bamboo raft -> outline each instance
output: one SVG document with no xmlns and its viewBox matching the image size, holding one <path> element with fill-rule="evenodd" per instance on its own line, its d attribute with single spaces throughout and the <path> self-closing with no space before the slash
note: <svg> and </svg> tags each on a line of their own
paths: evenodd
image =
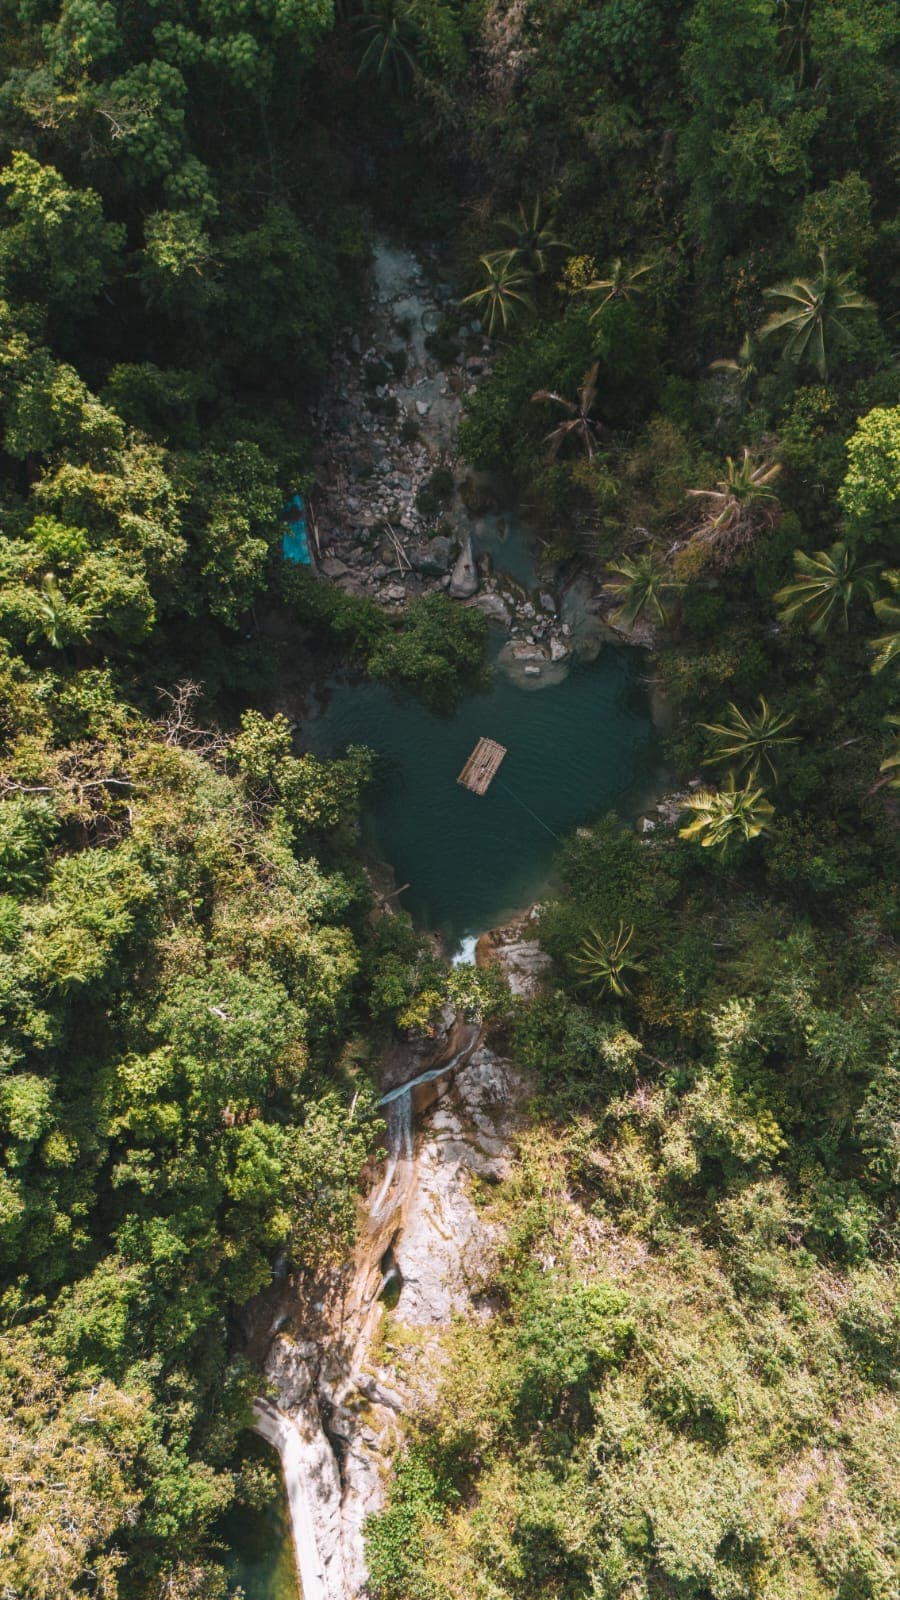
<svg viewBox="0 0 900 1600">
<path fill-rule="evenodd" d="M 479 795 L 485 795 L 507 752 L 506 748 L 493 740 L 481 737 L 457 778 L 458 783 Z"/>
</svg>

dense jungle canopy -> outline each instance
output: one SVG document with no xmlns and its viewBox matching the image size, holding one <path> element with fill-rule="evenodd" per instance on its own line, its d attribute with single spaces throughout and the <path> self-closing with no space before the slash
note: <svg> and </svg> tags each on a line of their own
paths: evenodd
<svg viewBox="0 0 900 1600">
<path fill-rule="evenodd" d="M 439 1406 L 401 1463 L 390 1508 L 371 1531 L 372 1593 L 384 1600 L 889 1600 L 898 1593 L 897 1190 L 900 1162 L 896 923 L 900 609 L 900 396 L 897 374 L 896 59 L 900 14 L 884 0 L 0 0 L 0 1252 L 0 1592 L 12 1600 L 220 1600 L 229 1592 L 215 1530 L 227 1505 L 259 1491 L 236 1449 L 258 1378 L 234 1338 L 234 1313 L 285 1269 L 312 1275 L 339 1260 L 352 1238 L 360 1170 L 380 1139 L 370 1067 L 389 1032 L 420 1027 L 458 982 L 403 915 L 375 921 L 356 826 L 371 759 L 362 748 L 331 764 L 296 752 L 286 718 L 271 713 L 281 660 L 267 617 L 302 635 L 310 666 L 341 660 L 448 704 L 483 672 L 483 633 L 445 600 L 400 620 L 289 574 L 281 557 L 281 504 L 312 480 L 309 418 L 338 330 L 362 315 L 373 232 L 436 248 L 492 341 L 492 368 L 469 402 L 460 444 L 470 466 L 501 473 L 544 526 L 555 560 L 580 564 L 614 593 L 622 624 L 653 623 L 673 782 L 706 775 L 681 822 L 644 841 L 612 818 L 562 847 L 562 891 L 541 917 L 553 982 L 530 1006 L 468 993 L 541 1088 L 505 1211 L 508 1241 L 490 1324 L 461 1330 Z M 618 1274 L 584 1250 L 585 1217 L 616 1235 Z"/>
</svg>

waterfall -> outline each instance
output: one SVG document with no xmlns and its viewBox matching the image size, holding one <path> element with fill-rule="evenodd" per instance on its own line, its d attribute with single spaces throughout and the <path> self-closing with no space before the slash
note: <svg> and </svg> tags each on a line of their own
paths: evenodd
<svg viewBox="0 0 900 1600">
<path fill-rule="evenodd" d="M 329 1570 L 329 1564 L 323 1560 L 316 1526 L 327 1526 L 327 1511 L 337 1523 L 340 1517 L 340 1479 L 335 1459 L 319 1423 L 317 1409 L 313 1404 L 300 1420 L 284 1415 L 269 1400 L 258 1398 L 253 1403 L 254 1429 L 275 1448 L 280 1458 L 289 1510 L 296 1568 L 303 1600 L 342 1600 L 346 1591 L 341 1572 Z M 340 1567 L 340 1556 L 330 1567 Z"/>
<path fill-rule="evenodd" d="M 392 1185 L 401 1157 L 408 1162 L 413 1158 L 413 1130 L 412 1085 L 408 1083 L 384 1098 L 378 1103 L 386 1108 L 388 1159 L 383 1182 L 371 1208 L 371 1216 L 378 1219 Z"/>
<path fill-rule="evenodd" d="M 371 1216 L 376 1219 L 380 1216 L 395 1177 L 400 1159 L 410 1164 L 413 1154 L 413 1114 L 412 1091 L 418 1086 L 448 1075 L 463 1060 L 470 1056 L 479 1036 L 479 1031 L 476 1027 L 472 1039 L 445 1063 L 424 1071 L 406 1083 L 386 1092 L 377 1103 L 386 1112 L 388 1158 L 384 1179 L 371 1208 Z"/>
</svg>

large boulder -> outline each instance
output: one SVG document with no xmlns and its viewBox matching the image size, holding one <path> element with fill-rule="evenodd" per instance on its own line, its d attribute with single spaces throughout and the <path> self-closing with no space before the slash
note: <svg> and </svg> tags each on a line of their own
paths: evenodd
<svg viewBox="0 0 900 1600">
<path fill-rule="evenodd" d="M 452 572 L 449 587 L 449 594 L 455 599 L 468 599 L 478 591 L 479 578 L 472 547 L 471 537 L 467 535 Z"/>
<path fill-rule="evenodd" d="M 414 569 L 424 576 L 443 576 L 449 570 L 451 555 L 451 541 L 445 536 L 438 535 L 430 540 L 407 547 L 407 554 Z"/>
</svg>

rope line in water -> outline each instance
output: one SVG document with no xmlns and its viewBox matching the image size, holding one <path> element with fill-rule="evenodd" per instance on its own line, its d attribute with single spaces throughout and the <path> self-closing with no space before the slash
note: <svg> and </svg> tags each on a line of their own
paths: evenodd
<svg viewBox="0 0 900 1600">
<path fill-rule="evenodd" d="M 527 803 L 523 800 L 502 780 L 497 777 L 493 780 L 502 788 L 546 831 L 559 843 L 563 843 L 560 836 L 536 814 Z"/>
</svg>

